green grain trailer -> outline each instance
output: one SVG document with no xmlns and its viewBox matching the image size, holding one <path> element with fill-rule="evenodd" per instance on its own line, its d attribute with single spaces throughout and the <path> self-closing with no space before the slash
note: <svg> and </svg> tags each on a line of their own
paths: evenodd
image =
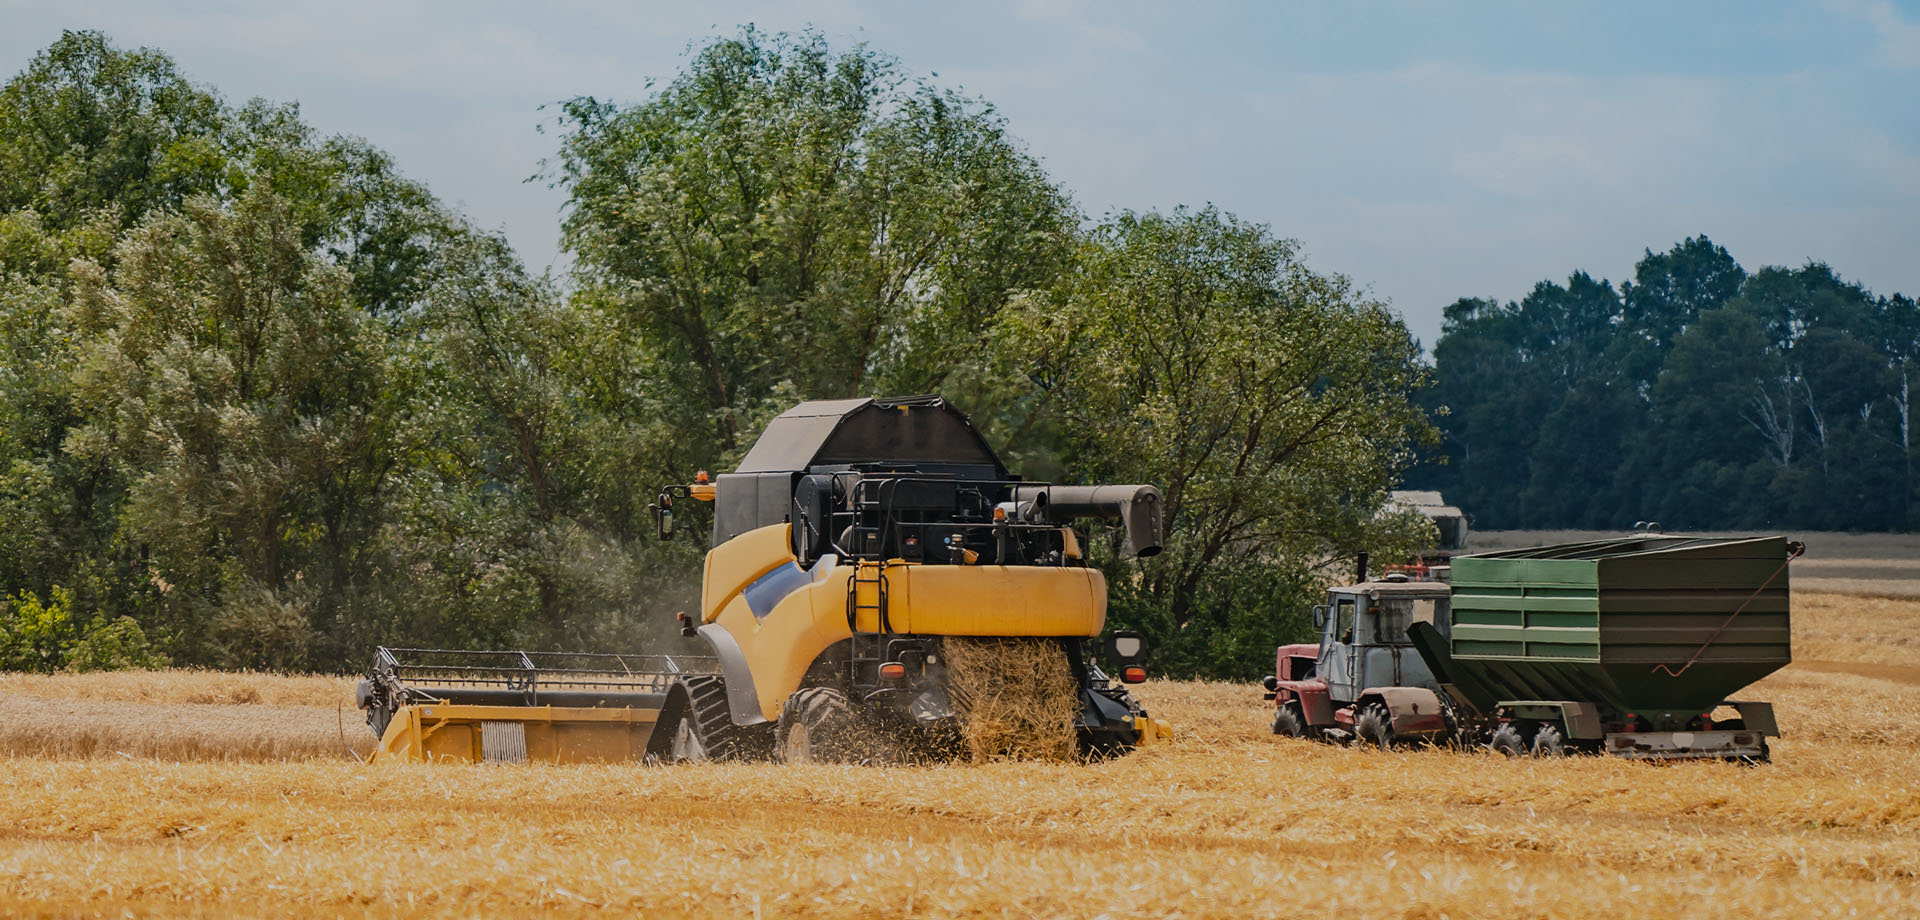
<svg viewBox="0 0 1920 920">
<path fill-rule="evenodd" d="M 1728 696 L 1791 662 L 1788 562 L 1802 547 L 1783 538 L 1719 539 L 1643 535 L 1620 539 L 1556 545 L 1453 558 L 1448 630 L 1426 625 L 1415 631 L 1414 642 L 1457 706 L 1495 750 L 1546 756 L 1581 748 L 1647 760 L 1710 757 L 1756 761 L 1768 758 L 1767 737 L 1779 735 L 1770 703 L 1729 700 Z"/>
</svg>

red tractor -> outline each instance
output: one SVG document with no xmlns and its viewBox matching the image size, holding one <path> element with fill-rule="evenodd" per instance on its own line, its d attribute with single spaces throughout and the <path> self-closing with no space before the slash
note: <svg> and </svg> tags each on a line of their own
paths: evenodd
<svg viewBox="0 0 1920 920">
<path fill-rule="evenodd" d="M 1319 643 L 1288 645 L 1277 648 L 1275 674 L 1265 679 L 1266 698 L 1274 701 L 1273 732 L 1280 735 L 1346 741 L 1356 739 L 1385 748 L 1402 739 L 1444 740 L 1454 735 L 1455 723 L 1450 709 L 1443 704 L 1437 681 L 1408 637 L 1408 629 L 1415 621 L 1446 625 L 1450 593 L 1446 582 L 1414 580 L 1407 574 L 1388 574 L 1378 581 L 1365 581 L 1359 584 L 1329 589 L 1328 602 L 1314 609 L 1314 625 L 1321 635 Z"/>
</svg>

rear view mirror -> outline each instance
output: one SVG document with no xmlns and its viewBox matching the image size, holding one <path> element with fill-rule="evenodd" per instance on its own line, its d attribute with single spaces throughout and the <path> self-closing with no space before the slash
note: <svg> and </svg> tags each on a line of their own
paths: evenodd
<svg viewBox="0 0 1920 920">
<path fill-rule="evenodd" d="M 1130 664 L 1140 659 L 1146 651 L 1146 644 L 1143 636 L 1134 631 L 1116 631 L 1107 641 L 1105 650 L 1107 657 L 1121 664 Z"/>
<path fill-rule="evenodd" d="M 1314 606 L 1312 616 L 1314 629 L 1317 631 L 1324 630 L 1329 617 L 1329 607 L 1325 605 Z"/>
<path fill-rule="evenodd" d="M 658 539 L 665 541 L 671 538 L 673 533 L 673 517 L 671 497 L 664 491 L 658 495 L 657 503 L 651 506 Z"/>
</svg>

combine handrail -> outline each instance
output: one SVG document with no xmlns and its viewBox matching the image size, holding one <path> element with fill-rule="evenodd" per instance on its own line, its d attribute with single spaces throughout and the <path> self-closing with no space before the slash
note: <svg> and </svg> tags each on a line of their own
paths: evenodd
<svg viewBox="0 0 1920 920">
<path fill-rule="evenodd" d="M 1043 494 L 1052 484 L 1012 480 L 985 480 L 957 479 L 949 475 L 918 473 L 891 475 L 872 473 L 855 482 L 849 500 L 850 510 L 833 512 L 828 515 L 829 540 L 835 552 L 845 558 L 884 561 L 890 536 L 901 526 L 914 524 L 899 519 L 897 510 L 890 507 L 882 508 L 875 542 L 879 549 L 867 551 L 857 546 L 842 546 L 839 540 L 839 520 L 844 519 L 856 529 L 860 526 L 862 505 L 877 502 L 867 494 L 877 491 L 885 485 L 910 482 L 951 483 L 956 486 L 956 497 L 963 499 L 968 495 L 978 500 L 979 520 L 956 519 L 937 522 L 940 527 L 957 531 L 1002 530 L 1009 532 L 1058 530 L 1060 524 L 1047 520 L 1039 510 L 1031 519 L 994 520 L 995 503 L 989 492 L 1003 492 L 1012 496 L 1019 490 L 1038 490 Z"/>
</svg>

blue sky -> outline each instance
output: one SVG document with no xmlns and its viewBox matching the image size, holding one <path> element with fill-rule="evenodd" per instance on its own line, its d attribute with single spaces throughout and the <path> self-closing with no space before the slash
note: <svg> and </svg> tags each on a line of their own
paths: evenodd
<svg viewBox="0 0 1920 920">
<path fill-rule="evenodd" d="M 1878 292 L 1920 294 L 1920 0 L 1656 3 L 1098 3 L 1074 0 L 917 4 L 856 0 L 779 3 L 266 3 L 0 2 L 0 71 L 16 73 L 63 29 L 102 28 L 124 46 L 157 46 L 229 99 L 297 100 L 320 131 L 363 135 L 480 224 L 503 230 L 532 266 L 565 266 L 556 243 L 561 194 L 526 179 L 554 148 L 538 106 L 580 94 L 635 102 L 676 73 L 689 46 L 749 21 L 774 31 L 816 26 L 838 45 L 863 41 L 899 57 L 907 69 L 986 98 L 1088 214 L 1211 202 L 1297 240 L 1314 268 L 1348 275 L 1399 310 L 1429 346 L 1437 335 L 1441 308 L 1459 296 L 1521 297 L 1533 282 L 1581 269 L 1619 282 L 1644 250 L 1705 232 L 1750 268 L 1820 259 Z"/>
</svg>

